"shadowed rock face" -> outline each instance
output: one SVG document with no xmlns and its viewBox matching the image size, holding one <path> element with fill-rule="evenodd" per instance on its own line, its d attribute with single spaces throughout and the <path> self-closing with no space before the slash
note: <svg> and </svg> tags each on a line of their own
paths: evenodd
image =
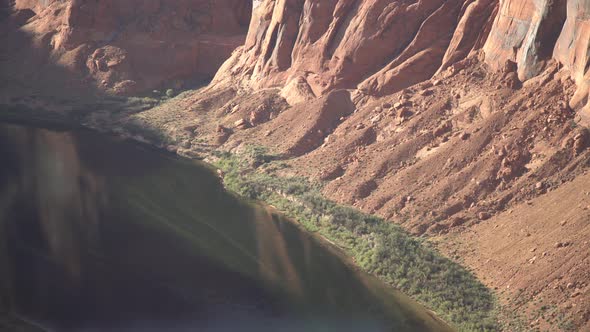
<svg viewBox="0 0 590 332">
<path fill-rule="evenodd" d="M 200 1 L 181 0 L 171 1 L 153 0 L 105 1 L 70 0 L 66 1 L 47 0 L 43 1 L 18 0 L 13 4 L 17 12 L 29 12 L 33 14 L 19 29 L 36 41 L 35 46 L 50 49 L 51 59 L 72 72 L 83 76 L 100 90 L 118 94 L 131 94 L 153 88 L 179 88 L 184 84 L 211 78 L 221 64 L 237 46 L 243 43 L 251 13 L 252 3 L 244 0 Z"/>
</svg>

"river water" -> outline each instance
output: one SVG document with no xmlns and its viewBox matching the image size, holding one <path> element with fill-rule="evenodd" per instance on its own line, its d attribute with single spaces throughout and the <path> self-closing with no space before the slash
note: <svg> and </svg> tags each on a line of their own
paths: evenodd
<svg viewBox="0 0 590 332">
<path fill-rule="evenodd" d="M 182 159 L 151 148 L 86 130 L 61 130 L 0 123 L 0 299 L 11 311 L 49 331 L 285 331 L 445 331 L 447 327 L 421 306 L 372 277 L 358 271 L 339 251 L 310 234 L 268 207 L 244 201 L 225 191 L 217 176 L 206 164 Z"/>
</svg>

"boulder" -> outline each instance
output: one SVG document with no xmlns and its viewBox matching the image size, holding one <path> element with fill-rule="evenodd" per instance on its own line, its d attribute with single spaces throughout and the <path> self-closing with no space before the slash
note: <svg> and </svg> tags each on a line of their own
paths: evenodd
<svg viewBox="0 0 590 332">
<path fill-rule="evenodd" d="M 479 212 L 478 215 L 478 219 L 481 220 L 486 220 L 490 218 L 491 218 L 491 214 L 488 212 Z"/>
<path fill-rule="evenodd" d="M 410 118 L 413 114 L 408 107 L 404 107 L 400 109 L 399 109 L 397 113 L 397 115 L 398 119 L 403 120 Z"/>
<path fill-rule="evenodd" d="M 581 153 L 587 148 L 590 146 L 590 131 L 587 129 L 582 129 L 577 132 L 574 136 L 573 143 L 573 150 L 575 155 L 577 155 Z"/>
<path fill-rule="evenodd" d="M 242 118 L 234 122 L 234 127 L 240 129 L 246 129 L 251 127 L 251 125 L 246 119 Z"/>
</svg>

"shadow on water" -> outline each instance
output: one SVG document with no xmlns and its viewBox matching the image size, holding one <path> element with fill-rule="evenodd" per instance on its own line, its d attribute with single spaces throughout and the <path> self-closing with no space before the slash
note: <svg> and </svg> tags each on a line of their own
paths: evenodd
<svg viewBox="0 0 590 332">
<path fill-rule="evenodd" d="M 449 329 L 412 301 L 352 267 L 339 253 L 270 209 L 245 202 L 226 192 L 213 172 L 203 165 L 88 131 L 57 131 L 11 125 L 0 125 L 0 153 L 4 160 L 0 166 L 0 244 L 0 266 L 4 272 L 1 282 L 2 299 L 20 315 L 56 331 L 413 331 L 444 330 Z"/>
</svg>

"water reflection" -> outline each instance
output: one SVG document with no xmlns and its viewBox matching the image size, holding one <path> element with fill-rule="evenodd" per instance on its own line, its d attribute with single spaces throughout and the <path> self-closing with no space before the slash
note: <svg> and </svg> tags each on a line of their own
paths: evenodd
<svg viewBox="0 0 590 332">
<path fill-rule="evenodd" d="M 263 276 L 268 282 L 279 283 L 284 282 L 286 289 L 294 296 L 303 297 L 303 288 L 295 266 L 289 254 L 287 244 L 282 236 L 280 228 L 282 224 L 278 221 L 276 216 L 263 209 L 258 209 L 254 211 L 253 220 L 268 222 L 255 222 L 257 239 L 265 239 L 257 241 L 257 247 L 259 266 L 259 274 Z M 306 243 L 307 239 L 303 239 L 302 243 Z"/>
<path fill-rule="evenodd" d="M 447 328 L 413 302 L 353 268 L 336 252 L 269 209 L 248 204 L 225 192 L 214 174 L 201 165 L 86 131 L 58 131 L 1 125 L 0 153 L 7 159 L 0 167 L 0 234 L 6 247 L 0 247 L 0 265 L 4 270 L 0 291 L 17 312 L 57 331 L 414 331 L 443 330 Z"/>
<path fill-rule="evenodd" d="M 86 246 L 92 246 L 96 241 L 99 209 L 104 203 L 103 179 L 84 168 L 80 161 L 72 134 L 65 132 L 57 132 L 46 130 L 28 130 L 25 145 L 19 151 L 19 159 L 25 161 L 21 166 L 23 170 L 20 177 L 22 189 L 28 192 L 36 193 L 33 210 L 37 211 L 37 218 L 50 253 L 58 262 L 64 266 L 71 276 L 73 281 L 78 280 L 80 273 L 80 247 L 82 242 Z"/>
</svg>

